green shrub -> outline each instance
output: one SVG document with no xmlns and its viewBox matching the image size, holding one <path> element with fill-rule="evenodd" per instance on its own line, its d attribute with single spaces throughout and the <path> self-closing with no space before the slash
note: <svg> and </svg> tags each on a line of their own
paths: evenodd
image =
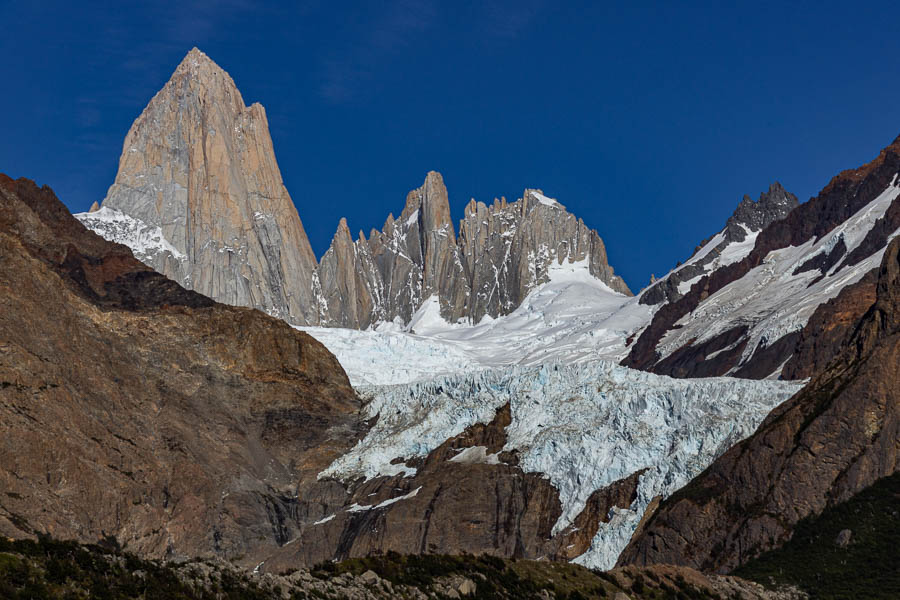
<svg viewBox="0 0 900 600">
<path fill-rule="evenodd" d="M 814 597 L 826 600 L 841 600 L 853 598 L 884 599 L 900 599 L 900 553 L 897 549 L 900 538 L 900 472 L 882 479 L 844 503 L 828 508 L 820 515 L 805 519 L 796 525 L 792 539 L 781 548 L 764 554 L 736 570 L 734 574 L 767 585 L 772 583 L 796 585 Z M 850 544 L 842 548 L 836 542 L 837 536 L 844 528 L 852 531 Z"/>
</svg>

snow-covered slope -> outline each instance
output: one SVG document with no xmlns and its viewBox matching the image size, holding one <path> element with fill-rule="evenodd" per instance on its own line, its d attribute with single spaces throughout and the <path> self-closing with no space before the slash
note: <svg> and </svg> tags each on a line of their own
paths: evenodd
<svg viewBox="0 0 900 600">
<path fill-rule="evenodd" d="M 391 462 L 398 457 L 422 457 L 473 424 L 491 422 L 499 408 L 509 402 L 513 421 L 506 429 L 506 450 L 518 450 L 522 470 L 544 474 L 559 491 L 563 511 L 554 527 L 554 534 L 570 526 L 592 492 L 645 468 L 650 469 L 641 476 L 637 498 L 629 509 L 614 509 L 611 522 L 601 526 L 589 551 L 576 560 L 584 565 L 611 568 L 652 497 L 671 494 L 700 472 L 718 455 L 752 432 L 770 410 L 801 387 L 796 383 L 751 381 L 728 378 L 680 380 L 628 369 L 603 360 L 573 365 L 517 366 L 482 370 L 405 385 L 371 387 L 361 390 L 370 398 L 364 410 L 366 418 L 379 417 L 375 425 L 363 440 L 319 476 L 350 480 L 403 473 L 413 477 L 416 469 Z M 456 456 L 456 461 L 496 463 L 497 455 L 488 455 L 478 446 Z"/>
<path fill-rule="evenodd" d="M 687 261 L 681 263 L 660 279 L 654 281 L 640 293 L 642 304 L 656 305 L 676 301 L 688 292 L 693 284 L 699 281 L 702 277 L 745 258 L 753 249 L 759 233 L 767 226 L 786 217 L 798 204 L 797 198 L 776 182 L 772 184 L 767 192 L 762 193 L 756 203 L 746 195 L 727 220 L 723 229 L 701 244 Z"/>
<path fill-rule="evenodd" d="M 164 236 L 160 227 L 149 225 L 138 219 L 114 209 L 103 207 L 93 212 L 78 213 L 73 215 L 89 229 L 93 230 L 107 240 L 125 245 L 132 249 L 134 256 L 146 264 L 153 264 L 158 257 L 167 255 L 181 262 L 187 258 L 173 246 Z"/>
<path fill-rule="evenodd" d="M 649 322 L 654 307 L 639 304 L 635 298 L 615 292 L 590 274 L 587 260 L 577 262 L 552 263 L 548 271 L 550 281 L 533 290 L 513 313 L 496 319 L 486 317 L 477 325 L 449 324 L 440 317 L 437 298 L 429 298 L 406 326 L 396 323 L 383 324 L 375 330 L 362 331 L 330 328 L 302 328 L 327 346 L 338 358 L 354 384 L 399 384 L 475 369 L 511 365 L 533 365 L 556 361 L 570 364 L 601 359 L 619 361 L 626 354 L 626 339 Z"/>
<path fill-rule="evenodd" d="M 686 344 L 700 344 L 713 338 L 737 324 L 746 324 L 751 327 L 746 335 L 749 339 L 738 364 L 731 371 L 735 370 L 761 346 L 765 346 L 787 334 L 802 328 L 818 306 L 835 296 L 845 287 L 857 281 L 880 264 L 885 248 L 875 252 L 855 265 L 845 266 L 841 259 L 823 273 L 818 268 L 802 269 L 803 265 L 829 254 L 840 245 L 845 246 L 844 255 L 852 253 L 900 194 L 900 189 L 892 184 L 876 198 L 826 235 L 818 239 L 810 239 L 800 246 L 784 248 L 770 252 L 761 265 L 708 297 L 691 313 L 675 323 L 679 327 L 668 332 L 657 347 L 662 359 Z M 899 233 L 895 231 L 887 237 L 891 239 Z M 753 248 L 751 243 L 744 256 Z"/>
</svg>

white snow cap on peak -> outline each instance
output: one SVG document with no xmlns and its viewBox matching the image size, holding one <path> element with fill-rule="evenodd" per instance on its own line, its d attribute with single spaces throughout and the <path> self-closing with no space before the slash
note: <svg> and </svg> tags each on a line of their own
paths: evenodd
<svg viewBox="0 0 900 600">
<path fill-rule="evenodd" d="M 550 198 L 544 195 L 541 190 L 535 190 L 529 189 L 526 193 L 542 204 L 556 208 L 564 208 L 556 199 Z"/>
</svg>

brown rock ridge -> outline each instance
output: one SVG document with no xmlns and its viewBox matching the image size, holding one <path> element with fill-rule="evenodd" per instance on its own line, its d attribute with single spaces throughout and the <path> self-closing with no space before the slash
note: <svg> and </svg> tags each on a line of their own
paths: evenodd
<svg viewBox="0 0 900 600">
<path fill-rule="evenodd" d="M 819 306 L 799 335 L 794 352 L 782 370 L 782 377 L 786 379 L 806 379 L 822 371 L 846 345 L 846 340 L 859 320 L 874 303 L 876 298 L 877 271 L 871 271 L 855 284 L 845 287 L 838 296 Z"/>
<path fill-rule="evenodd" d="M 706 300 L 762 265 L 771 252 L 821 239 L 887 190 L 896 185 L 896 176 L 900 169 L 900 137 L 868 164 L 839 173 L 816 197 L 792 210 L 783 218 L 774 220 L 759 232 L 752 250 L 743 259 L 719 268 L 701 277 L 686 293 L 669 302 L 662 303 L 649 324 L 633 344 L 622 365 L 677 377 L 691 377 L 730 374 L 742 377 L 762 378 L 774 373 L 798 351 L 810 361 L 810 351 L 797 346 L 812 344 L 810 332 L 790 331 L 778 339 L 760 339 L 756 345 L 748 347 L 749 337 L 735 328 L 754 326 L 738 319 L 734 327 L 702 342 L 691 339 L 663 357 L 660 351 L 663 338 L 682 327 L 684 319 L 691 320 Z M 900 202 L 895 200 L 868 232 L 863 241 L 849 254 L 841 240 L 831 252 L 817 255 L 798 267 L 794 275 L 803 272 L 821 272 L 809 285 L 822 280 L 833 266 L 835 273 L 852 266 L 884 249 L 891 234 L 900 228 Z M 836 353 L 837 336 L 829 343 L 830 348 L 821 347 L 825 339 L 819 339 L 815 355 L 828 357 Z M 795 376 L 813 372 L 808 368 L 800 368 L 795 361 L 783 376 Z M 860 315 L 866 308 L 865 293 L 857 297 L 861 303 L 850 311 Z M 716 320 L 727 319 L 728 315 L 718 314 Z"/>
<path fill-rule="evenodd" d="M 165 244 L 132 246 L 142 261 L 178 283 L 224 303 L 257 308 L 296 324 L 319 323 L 320 309 L 314 281 L 316 261 L 296 209 L 284 185 L 274 154 L 265 111 L 259 103 L 247 107 L 231 77 L 196 47 L 188 53 L 161 91 L 157 93 L 134 123 L 126 136 L 116 178 L 102 205 L 138 220 L 132 227 L 148 232 L 157 228 Z M 116 239 L 116 230 L 103 232 L 111 223 L 90 212 L 86 222 L 106 237 Z"/>
<path fill-rule="evenodd" d="M 316 340 L 259 311 L 221 305 L 162 276 L 134 259 L 127 247 L 105 241 L 76 222 L 48 188 L 0 175 L 0 490 L 0 535 L 23 538 L 41 532 L 91 543 L 109 535 L 142 556 L 180 558 L 212 554 L 248 562 L 275 549 L 291 533 L 288 515 L 317 473 L 356 441 L 358 400 L 337 360 Z"/>
<path fill-rule="evenodd" d="M 896 367 L 900 362 L 900 238 L 888 246 L 878 272 L 875 302 L 853 327 L 845 347 L 823 372 L 814 377 L 809 385 L 769 415 L 754 435 L 727 452 L 688 485 L 665 501 L 620 556 L 620 564 L 670 563 L 719 572 L 729 571 L 765 551 L 779 546 L 791 537 L 792 528 L 799 520 L 845 500 L 882 478 L 897 472 L 900 458 L 900 384 Z"/>
</svg>

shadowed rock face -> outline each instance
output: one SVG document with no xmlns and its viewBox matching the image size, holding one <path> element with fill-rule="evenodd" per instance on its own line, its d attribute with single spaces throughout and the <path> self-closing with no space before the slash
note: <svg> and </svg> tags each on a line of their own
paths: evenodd
<svg viewBox="0 0 900 600">
<path fill-rule="evenodd" d="M 773 411 L 754 435 L 727 452 L 687 486 L 665 501 L 620 556 L 620 564 L 667 563 L 692 566 L 705 570 L 728 571 L 789 539 L 795 524 L 804 517 L 820 513 L 825 507 L 842 502 L 881 478 L 897 472 L 900 453 L 900 385 L 896 368 L 900 361 L 900 240 L 895 240 L 888 246 L 878 271 L 874 303 L 851 329 L 843 349 L 824 371 L 815 377 L 802 391 Z"/>
<path fill-rule="evenodd" d="M 313 287 L 316 261 L 296 210 L 283 183 L 275 157 L 265 112 L 259 103 L 247 107 L 230 76 L 198 49 L 191 50 L 132 126 L 125 140 L 116 179 L 102 205 L 137 219 L 141 228 L 158 228 L 165 245 L 147 248 L 139 256 L 146 264 L 188 288 L 227 304 L 254 307 L 301 325 L 319 322 L 319 303 Z M 103 227 L 102 215 L 92 212 L 94 227 Z"/>
<path fill-rule="evenodd" d="M 286 535 L 283 516 L 315 474 L 356 441 L 358 401 L 336 359 L 314 339 L 258 311 L 221 305 L 185 289 L 134 259 L 128 248 L 105 241 L 76 222 L 49 189 L 0 175 L 0 490 L 0 535 L 20 537 L 42 532 L 92 543 L 108 534 L 138 554 L 155 557 L 187 557 L 212 554 L 249 561 L 276 548 Z"/>
</svg>

